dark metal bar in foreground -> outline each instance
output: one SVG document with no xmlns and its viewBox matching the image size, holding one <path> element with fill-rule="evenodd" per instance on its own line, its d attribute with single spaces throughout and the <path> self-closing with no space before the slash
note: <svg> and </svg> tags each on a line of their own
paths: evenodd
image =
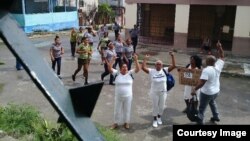
<svg viewBox="0 0 250 141">
<path fill-rule="evenodd" d="M 0 12 L 0 36 L 4 42 L 13 54 L 20 62 L 35 84 L 41 90 L 44 95 L 54 108 L 65 121 L 68 126 L 73 133 L 79 140 L 92 141 L 103 141 L 104 139 L 90 119 L 93 110 L 102 88 L 103 82 L 96 83 L 81 87 L 69 90 L 65 88 L 61 81 L 53 71 L 46 61 L 34 46 L 29 40 L 26 35 L 18 26 L 15 20 L 6 12 Z"/>
</svg>

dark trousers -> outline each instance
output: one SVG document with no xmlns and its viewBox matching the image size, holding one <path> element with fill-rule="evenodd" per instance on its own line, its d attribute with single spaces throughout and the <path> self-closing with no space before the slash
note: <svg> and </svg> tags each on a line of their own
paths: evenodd
<svg viewBox="0 0 250 141">
<path fill-rule="evenodd" d="M 109 74 L 110 74 L 110 77 L 109 84 L 113 83 L 114 79 L 114 76 L 112 74 L 111 75 L 108 70 L 108 65 L 106 64 L 104 64 L 104 71 L 101 75 L 101 78 L 103 81 L 104 77 L 105 77 Z M 113 67 L 114 69 L 114 66 Z"/>
<path fill-rule="evenodd" d="M 16 61 L 16 68 L 17 70 L 21 70 L 22 69 L 22 65 L 21 64 L 18 60 L 17 58 Z"/>
<path fill-rule="evenodd" d="M 75 55 L 76 43 L 77 42 L 70 42 L 71 48 L 71 54 L 74 58 Z"/>
<path fill-rule="evenodd" d="M 123 62 L 122 58 L 121 60 L 122 56 L 122 53 L 118 53 L 117 51 L 116 55 L 117 53 L 117 57 L 115 61 L 114 67 L 116 70 L 117 63 L 119 66 L 120 67 Z"/>
<path fill-rule="evenodd" d="M 128 63 L 127 64 L 128 70 L 131 70 L 132 63 L 132 59 L 128 59 Z"/>
<path fill-rule="evenodd" d="M 52 60 L 52 68 L 55 72 L 55 67 L 57 63 L 57 75 L 60 75 L 61 63 L 61 57 L 57 58 L 55 58 L 53 62 Z"/>
<path fill-rule="evenodd" d="M 133 46 L 134 52 L 135 54 L 136 50 L 136 47 L 138 43 L 138 37 L 133 37 L 135 38 L 131 38 Z"/>
<path fill-rule="evenodd" d="M 114 30 L 115 34 L 115 38 L 116 40 L 119 34 L 119 30 Z"/>
<path fill-rule="evenodd" d="M 131 71 L 132 62 L 133 62 L 132 58 L 130 59 L 123 59 L 123 63 L 126 63 L 129 71 L 130 69 Z"/>
</svg>

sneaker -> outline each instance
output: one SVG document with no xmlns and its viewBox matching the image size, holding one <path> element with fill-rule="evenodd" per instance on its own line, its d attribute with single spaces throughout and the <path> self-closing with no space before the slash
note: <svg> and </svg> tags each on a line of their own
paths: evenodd
<svg viewBox="0 0 250 141">
<path fill-rule="evenodd" d="M 84 85 L 88 85 L 90 83 L 86 82 L 85 81 Z"/>
<path fill-rule="evenodd" d="M 215 121 L 219 122 L 221 120 L 218 118 L 211 117 L 210 120 L 211 122 L 215 122 Z"/>
<path fill-rule="evenodd" d="M 62 78 L 59 74 L 58 77 L 59 79 L 63 79 Z"/>
<path fill-rule="evenodd" d="M 157 126 L 158 128 L 158 125 L 157 120 L 154 120 L 152 126 L 156 128 Z"/>
<path fill-rule="evenodd" d="M 159 119 L 157 116 L 157 123 L 160 125 L 162 125 L 162 121 L 160 117 Z"/>
<path fill-rule="evenodd" d="M 109 83 L 109 85 L 114 85 L 112 86 L 116 85 L 113 83 Z"/>
<path fill-rule="evenodd" d="M 75 81 L 75 77 L 76 76 L 72 75 L 72 80 Z"/>
</svg>

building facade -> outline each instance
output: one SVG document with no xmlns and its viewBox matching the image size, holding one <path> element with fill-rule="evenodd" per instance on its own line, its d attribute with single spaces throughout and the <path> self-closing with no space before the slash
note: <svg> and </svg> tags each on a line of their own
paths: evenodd
<svg viewBox="0 0 250 141">
<path fill-rule="evenodd" d="M 137 21 L 140 27 L 140 34 L 139 41 L 143 43 L 162 44 L 168 45 L 165 47 L 178 48 L 196 48 L 200 47 L 203 39 L 207 37 L 211 39 L 213 43 L 212 46 L 219 40 L 223 43 L 224 49 L 230 51 L 234 54 L 249 55 L 250 53 L 250 20 L 249 16 L 250 10 L 250 1 L 246 0 L 219 0 L 215 1 L 207 0 L 174 0 L 176 1 L 170 0 L 126 0 L 126 3 L 133 3 L 138 5 L 137 12 L 138 12 Z"/>
<path fill-rule="evenodd" d="M 77 0 L 78 6 L 77 4 L 78 14 L 79 22 L 79 26 L 87 26 L 91 24 L 93 24 L 94 20 L 98 7 L 98 0 Z"/>
<path fill-rule="evenodd" d="M 125 8 L 125 0 L 99 0 L 100 5 L 102 3 L 107 3 L 111 6 L 115 13 L 115 21 L 121 26 L 125 26 L 126 23 L 124 22 L 126 21 L 125 18 L 126 9 Z"/>
<path fill-rule="evenodd" d="M 14 18 L 16 19 L 20 26 L 24 31 L 24 32 L 29 33 L 41 31 L 54 31 L 72 28 L 73 27 L 78 27 L 78 23 L 77 8 L 76 0 L 14 0 L 13 5 L 11 9 L 11 12 Z"/>
</svg>

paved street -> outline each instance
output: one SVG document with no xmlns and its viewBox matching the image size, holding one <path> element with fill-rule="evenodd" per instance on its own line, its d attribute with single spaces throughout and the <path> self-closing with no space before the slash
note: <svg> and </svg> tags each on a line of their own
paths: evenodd
<svg viewBox="0 0 250 141">
<path fill-rule="evenodd" d="M 163 125 L 156 128 L 152 128 L 151 103 L 148 93 L 150 84 L 149 81 L 149 77 L 145 73 L 141 71 L 135 76 L 133 93 L 134 93 L 131 117 L 131 129 L 127 130 L 121 128 L 117 129 L 119 133 L 125 141 L 172 141 L 172 125 L 177 124 L 195 124 L 190 122 L 182 112 L 185 105 L 183 98 L 184 87 L 178 84 L 178 77 L 177 72 L 175 69 L 172 74 L 175 76 L 176 81 L 176 85 L 167 96 L 167 105 L 163 117 Z M 8 49 L 0 42 L 0 61 L 5 63 L 5 65 L 0 65 L 0 84 L 4 84 L 4 88 L 2 92 L 0 92 L 0 104 L 1 106 L 11 102 L 18 104 L 27 103 L 36 107 L 42 114 L 45 118 L 51 121 L 57 121 L 58 115 L 42 94 L 33 83 L 24 70 L 20 71 L 16 71 L 15 66 L 15 59 Z M 250 79 L 243 77 L 233 77 L 230 75 L 222 75 L 221 80 L 221 93 L 217 100 L 220 114 L 221 114 L 221 120 L 220 124 L 250 124 Z M 92 120 L 104 126 L 110 126 L 113 122 L 114 94 L 114 86 L 107 85 L 109 77 L 105 77 L 105 83 L 92 116 Z M 80 71 L 75 82 L 72 81 L 71 76 L 77 66 L 77 61 L 70 56 L 69 40 L 67 35 L 62 35 L 61 37 L 63 45 L 65 45 L 65 54 L 62 61 L 62 80 L 67 88 L 78 87 L 82 86 L 84 81 Z M 95 50 L 89 69 L 89 83 L 93 82 L 100 81 L 100 75 L 103 71 L 103 67 L 100 63 L 99 53 Z M 48 36 L 41 38 L 33 38 L 32 41 L 33 42 L 49 65 L 51 64 L 49 56 L 49 44 L 54 41 L 54 36 Z M 187 63 L 189 54 L 181 53 L 176 54 L 177 65 L 182 66 Z M 211 118 L 211 113 L 209 107 L 205 115 L 206 119 L 206 124 L 212 124 L 207 121 Z M 161 59 L 160 54 L 167 54 L 163 57 L 169 58 L 167 51 L 154 54 L 156 55 L 152 57 Z M 141 53 L 145 52 L 145 48 L 139 48 L 137 53 Z M 163 62 L 168 64 L 167 60 Z M 95 44 L 97 44 L 97 38 Z"/>
</svg>

